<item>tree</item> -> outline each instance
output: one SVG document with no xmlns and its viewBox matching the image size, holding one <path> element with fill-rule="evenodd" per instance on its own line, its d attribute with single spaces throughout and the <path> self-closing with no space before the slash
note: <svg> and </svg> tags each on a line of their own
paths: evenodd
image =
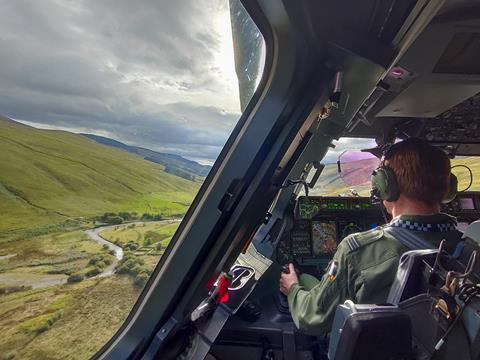
<svg viewBox="0 0 480 360">
<path fill-rule="evenodd" d="M 82 282 L 80 281 L 84 280 L 84 276 L 81 274 L 76 273 L 71 275 L 70 275 L 67 280 L 67 283 L 71 283 Z"/>
<path fill-rule="evenodd" d="M 146 283 L 148 280 L 149 276 L 146 272 L 142 272 L 138 274 L 137 274 L 135 278 L 134 284 L 139 287 L 143 287 Z"/>
</svg>

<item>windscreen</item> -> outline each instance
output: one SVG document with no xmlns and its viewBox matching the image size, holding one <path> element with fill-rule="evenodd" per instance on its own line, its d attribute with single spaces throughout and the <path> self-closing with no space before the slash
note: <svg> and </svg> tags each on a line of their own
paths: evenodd
<svg viewBox="0 0 480 360">
<path fill-rule="evenodd" d="M 369 152 L 362 150 L 375 148 L 376 144 L 373 139 L 349 138 L 343 138 L 334 143 L 335 148 L 329 150 L 322 161 L 326 165 L 312 190 L 310 190 L 310 194 L 316 196 L 370 196 L 371 184 L 371 173 L 380 165 L 380 159 Z M 480 156 L 457 156 L 451 160 L 452 173 L 456 175 L 458 179 L 458 187 L 459 191 L 480 191 Z M 312 179 L 316 169 L 312 167 L 307 178 L 307 182 Z M 302 189 L 301 195 L 305 195 Z"/>
<path fill-rule="evenodd" d="M 334 143 L 335 147 L 329 150 L 325 156 L 321 161 L 325 166 L 313 189 L 310 190 L 310 194 L 316 196 L 370 196 L 370 179 L 372 171 L 379 165 L 379 159 L 368 152 L 361 152 L 362 149 L 374 148 L 376 145 L 374 139 L 362 138 L 342 138 Z M 316 170 L 312 168 L 307 179 L 311 179 Z M 340 167 L 338 163 L 340 160 Z"/>
</svg>

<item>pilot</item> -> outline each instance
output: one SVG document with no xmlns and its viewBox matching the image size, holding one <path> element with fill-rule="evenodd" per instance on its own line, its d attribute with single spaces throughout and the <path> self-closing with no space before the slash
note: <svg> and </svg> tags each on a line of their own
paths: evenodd
<svg viewBox="0 0 480 360">
<path fill-rule="evenodd" d="M 393 218 L 391 222 L 375 229 L 347 236 L 341 241 L 325 275 L 319 280 L 308 274 L 297 275 L 293 265 L 289 264 L 289 273 L 283 272 L 280 279 L 280 291 L 287 295 L 290 312 L 297 327 L 305 333 L 319 336 L 324 335 L 330 331 L 337 305 L 342 304 L 347 300 L 351 300 L 355 303 L 376 304 L 385 303 L 396 273 L 400 257 L 405 252 L 412 249 L 394 237 L 388 228 L 401 228 L 433 248 L 437 248 L 442 239 L 446 239 L 446 251 L 453 252 L 461 239 L 461 234 L 456 228 L 456 219 L 440 211 L 440 204 L 456 190 L 456 178 L 451 175 L 450 160 L 443 151 L 416 139 L 409 139 L 391 146 L 384 156 L 381 164 L 372 177 L 373 193 L 381 199 L 386 210 Z M 387 178 L 380 181 L 376 174 Z"/>
</svg>

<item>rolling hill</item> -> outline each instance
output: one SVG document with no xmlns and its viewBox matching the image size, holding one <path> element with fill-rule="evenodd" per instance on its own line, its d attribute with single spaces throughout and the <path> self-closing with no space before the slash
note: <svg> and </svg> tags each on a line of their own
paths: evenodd
<svg viewBox="0 0 480 360">
<path fill-rule="evenodd" d="M 73 217 L 86 217 L 98 215 L 104 212 L 131 211 L 157 213 L 165 215 L 181 214 L 185 212 L 201 184 L 165 172 L 165 166 L 148 161 L 139 156 L 120 149 L 104 145 L 83 136 L 63 131 L 38 129 L 15 122 L 0 116 L 0 231 L 60 222 Z"/>
<path fill-rule="evenodd" d="M 205 177 L 209 172 L 212 166 L 202 165 L 194 161 L 189 160 L 177 155 L 157 152 L 149 149 L 128 145 L 113 139 L 91 134 L 81 134 L 99 143 L 121 149 L 140 156 L 149 161 L 160 164 L 165 166 L 165 171 L 189 180 L 195 181 L 196 176 Z"/>
</svg>

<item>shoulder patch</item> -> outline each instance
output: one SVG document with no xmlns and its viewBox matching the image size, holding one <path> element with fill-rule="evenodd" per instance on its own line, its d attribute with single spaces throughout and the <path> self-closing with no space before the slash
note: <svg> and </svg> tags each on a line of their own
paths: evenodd
<svg viewBox="0 0 480 360">
<path fill-rule="evenodd" d="M 345 240 L 351 252 L 359 249 L 361 247 L 358 241 L 355 236 L 355 234 L 351 234 L 353 235 L 348 236 Z"/>
<path fill-rule="evenodd" d="M 377 228 L 363 232 L 352 234 L 346 237 L 344 240 L 350 251 L 351 252 L 355 251 L 366 245 L 376 241 L 383 237 L 383 230 L 381 227 L 377 227 Z"/>
</svg>

